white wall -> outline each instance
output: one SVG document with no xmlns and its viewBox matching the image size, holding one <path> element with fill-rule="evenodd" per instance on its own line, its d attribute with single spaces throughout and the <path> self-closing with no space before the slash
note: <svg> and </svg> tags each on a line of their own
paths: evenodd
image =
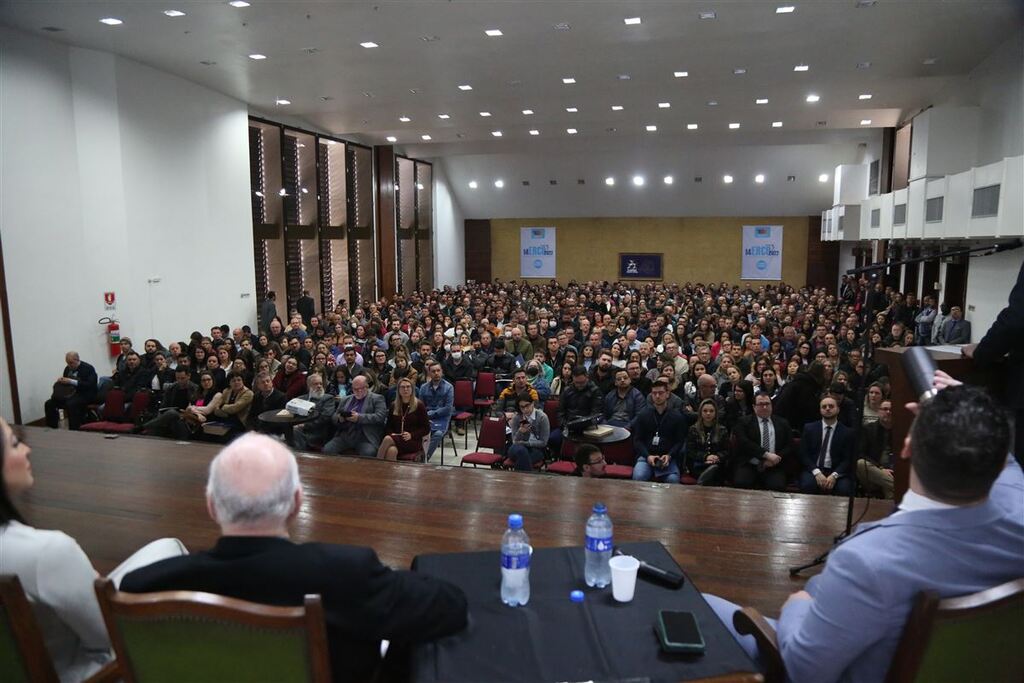
<svg viewBox="0 0 1024 683">
<path fill-rule="evenodd" d="M 968 270 L 965 318 L 971 322 L 972 334 L 972 342 L 980 341 L 1002 309 L 1008 305 L 1009 294 L 1015 283 L 1024 257 L 1024 248 L 972 259 Z"/>
<path fill-rule="evenodd" d="M 448 285 L 454 286 L 465 283 L 465 253 L 464 218 L 456 196 L 451 190 L 443 159 L 434 159 L 433 164 L 434 192 L 434 211 L 435 243 L 434 247 L 436 282 L 438 288 Z"/>
<path fill-rule="evenodd" d="M 14 419 L 11 391 L 10 378 L 7 371 L 7 362 L 5 338 L 2 325 L 0 325 L 0 417 L 12 424 Z"/>
<path fill-rule="evenodd" d="M 1024 28 L 1016 36 L 999 47 L 970 74 L 969 81 L 974 87 L 976 101 L 982 108 L 977 165 L 992 163 L 1007 157 L 1024 154 L 1024 61 Z"/>
<path fill-rule="evenodd" d="M 842 241 L 839 245 L 839 256 L 838 277 L 836 283 L 836 291 L 838 291 L 839 284 L 848 270 L 856 267 L 856 258 L 853 254 L 853 249 L 858 247 L 860 243 L 853 241 Z"/>
<path fill-rule="evenodd" d="M 166 343 L 215 324 L 255 324 L 255 315 L 247 137 L 247 111 L 244 104 L 195 84 L 111 54 L 66 46 L 0 27 L 0 145 L 0 213 L 22 416 L 26 422 L 39 418 L 66 351 L 75 349 L 103 375 L 111 369 L 102 327 L 95 322 L 104 314 L 103 291 L 115 291 L 122 333 L 140 342 L 151 335 Z"/>
</svg>

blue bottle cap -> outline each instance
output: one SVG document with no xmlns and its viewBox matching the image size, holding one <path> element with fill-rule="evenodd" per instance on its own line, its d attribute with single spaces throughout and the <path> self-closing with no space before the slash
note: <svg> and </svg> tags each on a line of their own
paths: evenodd
<svg viewBox="0 0 1024 683">
<path fill-rule="evenodd" d="M 593 512 L 599 514 L 604 514 L 608 511 L 604 503 L 598 502 L 593 507 Z"/>
<path fill-rule="evenodd" d="M 523 529 L 523 519 L 521 514 L 514 513 L 509 515 L 508 520 L 508 527 L 513 530 Z"/>
<path fill-rule="evenodd" d="M 575 603 L 582 603 L 585 597 L 583 591 L 579 590 L 573 590 L 570 594 L 570 600 Z"/>
</svg>

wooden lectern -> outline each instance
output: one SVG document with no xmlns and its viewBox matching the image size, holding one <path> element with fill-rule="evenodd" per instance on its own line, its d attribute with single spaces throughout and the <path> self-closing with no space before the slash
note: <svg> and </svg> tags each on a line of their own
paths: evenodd
<svg viewBox="0 0 1024 683">
<path fill-rule="evenodd" d="M 886 364 L 888 368 L 891 387 L 892 415 L 892 428 L 891 433 L 894 464 L 894 496 L 897 506 L 901 500 L 909 485 L 910 462 L 899 457 L 906 436 L 915 417 L 904 407 L 906 403 L 918 401 L 904 371 L 902 361 L 902 354 L 907 350 L 903 346 L 894 348 L 880 348 L 875 350 L 875 361 Z M 934 350 L 929 350 L 939 369 L 960 380 L 967 381 L 972 364 L 971 360 L 956 354 Z"/>
</svg>

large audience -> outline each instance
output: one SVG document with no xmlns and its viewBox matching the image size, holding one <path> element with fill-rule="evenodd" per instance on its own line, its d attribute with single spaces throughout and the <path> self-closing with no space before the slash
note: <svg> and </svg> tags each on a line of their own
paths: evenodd
<svg viewBox="0 0 1024 683">
<path fill-rule="evenodd" d="M 635 455 L 633 479 L 849 494 L 858 482 L 864 494 L 893 497 L 888 368 L 875 360 L 877 348 L 970 340 L 970 330 L 960 307 L 902 293 L 874 281 L 845 277 L 837 292 L 778 284 L 753 287 L 723 283 L 645 284 L 614 282 L 477 282 L 349 308 L 344 301 L 318 316 L 306 295 L 282 319 L 271 291 L 260 307 L 260 329 L 222 325 L 167 344 L 148 338 L 139 349 L 126 337 L 106 377 L 70 352 L 62 378 L 47 406 L 47 421 L 55 427 L 62 407 L 73 430 L 97 416 L 96 409 L 117 389 L 137 433 L 178 439 L 228 440 L 247 430 L 272 433 L 299 449 L 391 459 L 429 459 L 450 430 L 463 434 L 469 420 L 452 420 L 460 411 L 476 412 L 473 400 L 456 404 L 455 385 L 468 380 L 480 399 L 480 377 L 497 379 L 488 410 L 508 419 L 507 465 L 523 471 L 540 471 L 550 460 L 571 459 L 574 443 L 560 427 L 585 418 L 628 429 Z M 315 403 L 314 417 L 291 430 L 259 418 L 298 397 Z M 585 449 L 575 473 L 601 477 L 604 467 L 592 467 L 592 449 Z"/>
</svg>

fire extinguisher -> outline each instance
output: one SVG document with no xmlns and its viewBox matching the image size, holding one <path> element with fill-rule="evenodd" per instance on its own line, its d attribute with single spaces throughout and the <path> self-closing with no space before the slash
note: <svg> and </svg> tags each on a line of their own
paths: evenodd
<svg viewBox="0 0 1024 683">
<path fill-rule="evenodd" d="M 121 353 L 120 340 L 121 342 L 119 323 L 114 319 L 108 317 L 104 317 L 97 321 L 101 324 L 106 324 L 110 357 L 118 357 Z"/>
</svg>

